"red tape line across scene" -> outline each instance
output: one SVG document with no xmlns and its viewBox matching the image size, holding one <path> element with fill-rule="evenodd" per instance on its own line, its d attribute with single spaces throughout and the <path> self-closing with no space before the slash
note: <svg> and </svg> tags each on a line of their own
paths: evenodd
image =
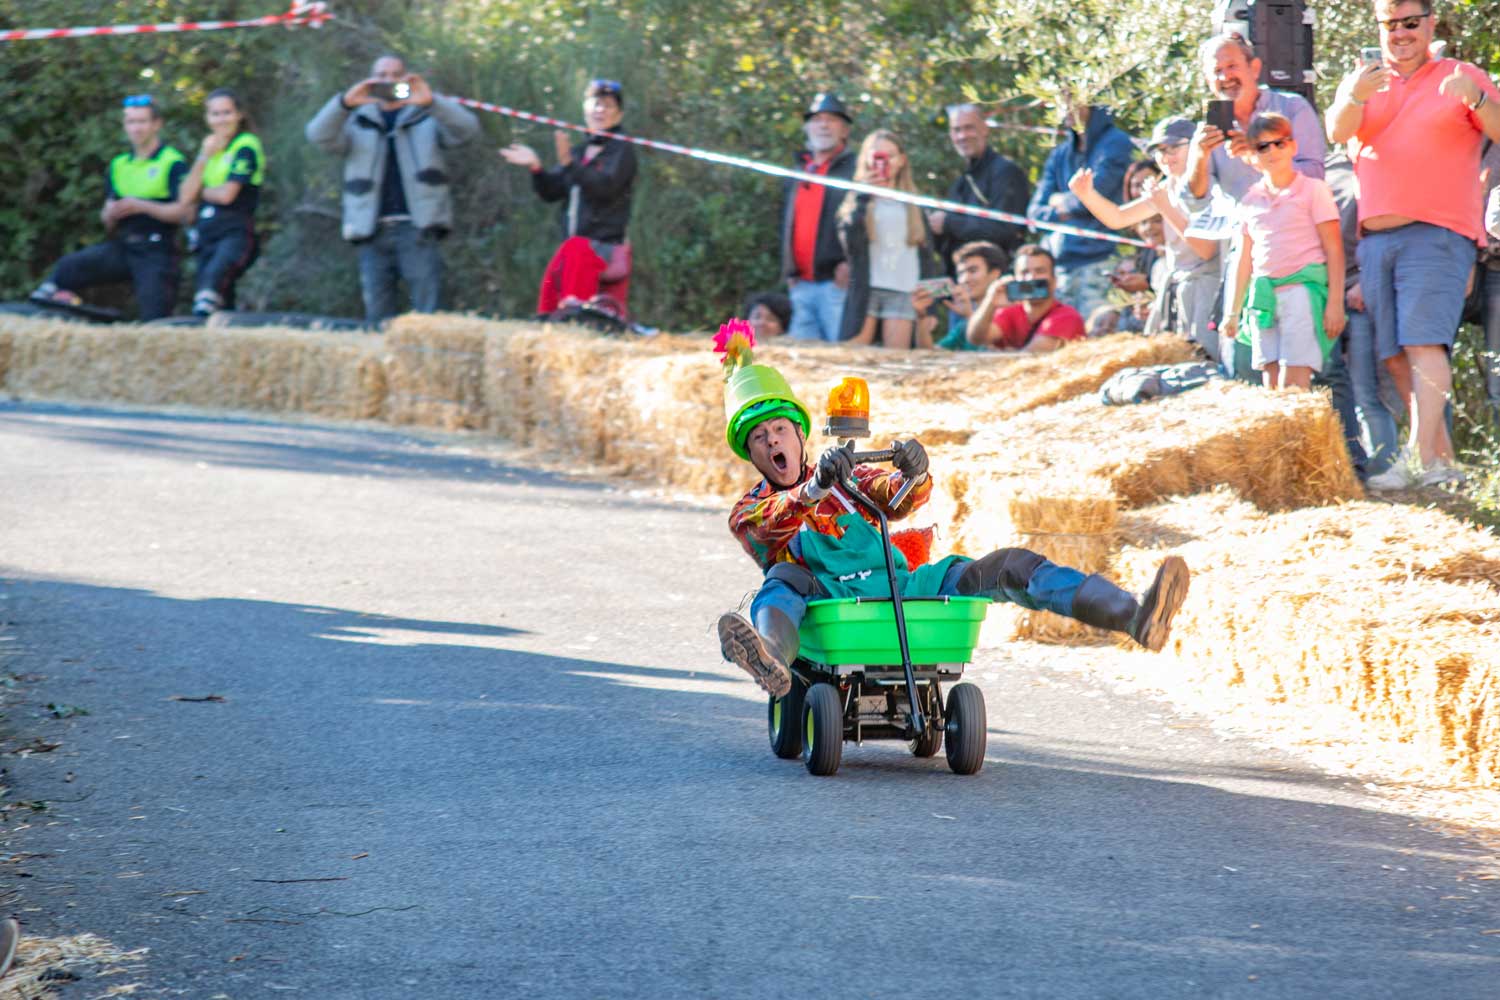
<svg viewBox="0 0 1500 1000">
<path fill-rule="evenodd" d="M 583 126 L 542 115 L 466 98 L 454 97 L 459 103 L 479 110 L 587 134 L 605 135 L 648 148 L 786 179 L 867 194 L 935 210 L 952 212 L 1085 238 L 1138 247 L 1149 246 L 1143 241 L 1067 224 L 1031 220 L 1023 216 L 848 180 L 821 176 L 745 158 L 622 134 L 597 132 Z M 153 25 L 125 25 L 55 29 L 0 30 L 0 42 L 139 34 L 206 31 L 242 28 L 307 25 L 316 28 L 334 17 L 323 1 L 294 0 L 287 12 L 243 21 L 177 22 Z"/>
<path fill-rule="evenodd" d="M 126 25 L 53 29 L 25 29 L 0 31 L 0 42 L 8 42 L 138 34 L 154 34 L 262 27 L 307 25 L 316 28 L 335 16 L 327 11 L 326 2 L 306 2 L 302 0 L 293 0 L 290 8 L 282 14 L 241 21 L 217 21 L 179 22 L 151 25 Z"/>
<path fill-rule="evenodd" d="M 682 155 L 703 161 L 745 169 L 768 175 L 876 196 L 921 207 L 962 214 L 1080 237 L 1139 247 L 1149 247 L 1144 241 L 1086 228 L 1029 219 L 1023 216 L 849 180 L 823 176 L 740 157 L 612 132 L 604 132 L 546 116 L 462 97 L 452 97 L 459 103 L 475 109 L 558 128 L 617 139 L 648 148 Z"/>
</svg>

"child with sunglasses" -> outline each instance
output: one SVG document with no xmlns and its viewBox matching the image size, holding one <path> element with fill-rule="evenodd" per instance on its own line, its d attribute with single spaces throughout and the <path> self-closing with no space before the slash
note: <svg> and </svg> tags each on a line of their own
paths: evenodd
<svg viewBox="0 0 1500 1000">
<path fill-rule="evenodd" d="M 1236 369 L 1247 350 L 1252 368 L 1261 372 L 1264 387 L 1274 389 L 1308 389 L 1314 372 L 1320 372 L 1346 322 L 1343 297 L 1345 264 L 1337 204 L 1326 182 L 1299 173 L 1294 165 L 1297 148 L 1290 120 L 1278 113 L 1262 113 L 1253 117 L 1246 130 L 1252 162 L 1262 175 L 1241 200 L 1240 250 L 1237 269 L 1232 276 L 1221 334 L 1236 341 Z"/>
</svg>

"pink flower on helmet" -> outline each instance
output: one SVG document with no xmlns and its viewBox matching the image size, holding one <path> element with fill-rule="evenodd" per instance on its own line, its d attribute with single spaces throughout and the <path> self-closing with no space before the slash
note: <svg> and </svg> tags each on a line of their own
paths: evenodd
<svg viewBox="0 0 1500 1000">
<path fill-rule="evenodd" d="M 745 365 L 751 362 L 751 350 L 756 345 L 752 329 L 745 319 L 733 318 L 721 326 L 713 341 L 714 351 L 724 355 L 722 363 L 731 366 Z"/>
</svg>

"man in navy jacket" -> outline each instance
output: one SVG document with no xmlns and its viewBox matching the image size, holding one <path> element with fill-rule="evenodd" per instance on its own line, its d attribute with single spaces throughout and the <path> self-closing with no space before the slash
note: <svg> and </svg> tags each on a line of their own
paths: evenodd
<svg viewBox="0 0 1500 1000">
<path fill-rule="evenodd" d="M 1129 136 L 1115 125 L 1112 112 L 1100 106 L 1079 105 L 1069 109 L 1070 135 L 1050 153 L 1027 213 L 1034 222 L 1056 222 L 1084 228 L 1108 231 L 1069 190 L 1068 179 L 1079 169 L 1086 167 L 1093 171 L 1096 190 L 1115 203 L 1122 203 L 1123 176 L 1136 151 Z M 1087 318 L 1098 307 L 1105 304 L 1110 285 L 1107 262 L 1118 244 L 1085 237 L 1052 233 L 1043 242 L 1056 258 L 1057 296 Z"/>
</svg>

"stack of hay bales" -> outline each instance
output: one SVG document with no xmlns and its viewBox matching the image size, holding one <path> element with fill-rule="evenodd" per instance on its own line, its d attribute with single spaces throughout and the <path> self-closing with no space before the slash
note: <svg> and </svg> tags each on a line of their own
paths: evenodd
<svg viewBox="0 0 1500 1000">
<path fill-rule="evenodd" d="M 366 419 L 381 416 L 386 390 L 385 373 L 376 336 L 274 330 L 212 329 L 144 325 L 90 326 L 72 322 L 18 317 L 5 319 L 10 347 L 4 378 L 5 389 L 21 395 L 88 401 L 117 401 L 151 405 L 174 404 L 248 410 L 301 413 L 343 419 Z"/>
<path fill-rule="evenodd" d="M 495 323 L 469 316 L 445 314 L 429 315 L 412 313 L 392 319 L 385 335 L 387 392 L 383 417 L 391 423 L 436 426 L 447 430 L 478 429 L 487 425 L 488 413 L 484 390 L 487 339 Z"/>
<path fill-rule="evenodd" d="M 1293 706 L 1309 728 L 1325 738 L 1400 742 L 1418 759 L 1425 778 L 1500 784 L 1500 539 L 1438 512 L 1362 501 L 1268 515 L 1223 492 L 1173 501 L 1126 517 L 1128 545 L 1115 562 L 1121 578 L 1140 587 L 1165 551 L 1181 553 L 1195 572 L 1191 596 L 1178 618 L 1168 650 L 1171 662 L 1140 665 L 1169 693 L 1187 691 L 1200 701 Z"/>
<path fill-rule="evenodd" d="M 1002 546 L 1022 546 L 1088 573 L 1107 572 L 1116 549 L 1119 511 L 1168 497 L 1227 485 L 1263 508 L 1274 510 L 1361 497 L 1336 418 L 1324 397 L 1314 394 L 1272 394 L 1235 383 L 1216 383 L 1185 394 L 1142 405 L 1103 409 L 1091 398 L 1080 398 L 1030 411 L 978 430 L 962 449 L 942 449 L 943 462 L 933 462 L 938 488 L 933 508 L 940 521 L 956 526 L 955 550 L 975 556 Z M 1048 613 L 1005 609 L 992 614 L 1011 623 L 1009 636 L 1049 641 L 1084 642 L 1104 640 L 1105 634 Z"/>
</svg>

